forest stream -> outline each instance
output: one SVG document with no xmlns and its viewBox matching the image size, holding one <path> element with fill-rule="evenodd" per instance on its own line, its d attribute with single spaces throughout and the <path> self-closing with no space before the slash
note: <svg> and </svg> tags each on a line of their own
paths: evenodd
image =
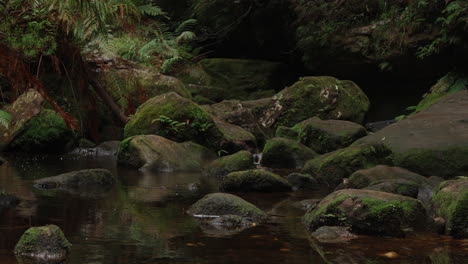
<svg viewBox="0 0 468 264">
<path fill-rule="evenodd" d="M 18 158 L 13 155 L 10 164 L 0 168 L 0 185 L 7 192 L 21 198 L 21 203 L 15 208 L 2 211 L 0 216 L 0 264 L 18 263 L 12 251 L 23 232 L 31 226 L 54 224 L 61 228 L 73 246 L 67 263 L 73 264 L 116 263 L 272 263 L 327 263 L 327 258 L 339 263 L 360 263 L 463 264 L 467 262 L 468 240 L 455 240 L 448 237 L 431 234 L 423 234 L 403 239 L 359 236 L 348 243 L 311 245 L 301 219 L 303 212 L 297 205 L 299 200 L 324 197 L 320 192 L 305 192 L 262 194 L 238 194 L 243 198 L 257 205 L 269 214 L 267 223 L 233 234 L 227 234 L 222 231 L 204 230 L 194 218 L 184 213 L 191 204 L 208 192 L 212 192 L 216 183 L 203 178 L 200 173 L 147 173 L 142 175 L 136 171 L 118 167 L 114 157 L 45 156 L 23 156 Z M 98 167 L 110 169 L 120 181 L 110 190 L 99 196 L 88 196 L 74 193 L 39 191 L 32 187 L 32 180 L 66 171 Z M 385 256 L 389 252 L 397 252 L 397 256 Z"/>
</svg>

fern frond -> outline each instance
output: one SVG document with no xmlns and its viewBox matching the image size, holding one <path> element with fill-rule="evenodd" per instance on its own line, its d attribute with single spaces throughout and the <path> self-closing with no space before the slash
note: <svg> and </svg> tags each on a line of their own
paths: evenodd
<svg viewBox="0 0 468 264">
<path fill-rule="evenodd" d="M 167 13 L 163 11 L 160 7 L 150 4 L 146 4 L 148 5 L 142 5 L 137 7 L 138 11 L 141 15 L 145 15 L 155 17 L 161 16 L 162 17 L 168 18 Z"/>
<path fill-rule="evenodd" d="M 198 23 L 199 22 L 195 19 L 188 19 L 180 24 L 175 31 L 174 34 L 178 36 L 182 34 L 183 32 L 188 31 L 193 31 L 195 30 Z"/>
<path fill-rule="evenodd" d="M 10 123 L 12 119 L 12 117 L 8 112 L 1 110 L 0 111 L 0 125 L 1 125 L 8 129 Z"/>
<path fill-rule="evenodd" d="M 194 32 L 190 31 L 183 31 L 176 39 L 176 41 L 178 44 L 194 40 L 196 38 L 196 34 Z"/>
</svg>

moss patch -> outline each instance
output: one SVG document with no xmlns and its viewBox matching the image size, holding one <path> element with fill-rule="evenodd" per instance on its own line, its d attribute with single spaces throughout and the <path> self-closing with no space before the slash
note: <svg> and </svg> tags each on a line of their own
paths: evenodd
<svg viewBox="0 0 468 264">
<path fill-rule="evenodd" d="M 317 154 L 312 150 L 303 145 L 302 144 L 292 140 L 283 138 L 275 138 L 267 141 L 263 151 L 263 155 L 262 164 L 269 167 L 278 168 L 301 168 L 304 166 L 305 162 L 317 156 Z"/>
<path fill-rule="evenodd" d="M 204 174 L 208 176 L 222 177 L 232 172 L 240 171 L 245 170 L 252 169 L 255 167 L 253 163 L 253 157 L 251 152 L 245 151 L 241 151 L 232 155 L 226 156 L 216 160 L 209 164 L 205 169 Z"/>
<path fill-rule="evenodd" d="M 291 191 L 291 186 L 287 180 L 276 174 L 267 171 L 259 170 L 246 170 L 248 171 L 235 172 L 231 173 L 224 177 L 221 185 L 220 189 L 224 191 L 256 192 Z"/>
</svg>

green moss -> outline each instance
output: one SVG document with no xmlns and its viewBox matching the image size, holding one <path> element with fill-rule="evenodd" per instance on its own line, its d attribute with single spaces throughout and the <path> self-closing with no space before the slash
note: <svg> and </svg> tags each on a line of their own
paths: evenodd
<svg viewBox="0 0 468 264">
<path fill-rule="evenodd" d="M 303 221 L 308 229 L 313 230 L 320 226 L 344 226 L 348 224 L 346 217 L 338 208 L 343 201 L 350 197 L 347 195 L 339 195 L 329 202 L 324 206 L 320 206 L 315 209 L 311 211 L 306 213 L 303 218 Z"/>
<path fill-rule="evenodd" d="M 222 177 L 232 172 L 240 171 L 245 170 L 252 169 L 255 167 L 253 163 L 253 157 L 251 153 L 247 151 L 241 151 L 232 155 L 226 156 L 216 160 L 209 164 L 205 170 L 204 174 L 211 176 Z"/>
<path fill-rule="evenodd" d="M 331 186 L 335 186 L 339 184 L 343 178 L 346 178 L 356 171 L 362 169 L 367 169 L 382 164 L 388 164 L 392 162 L 387 158 L 391 152 L 386 146 L 380 144 L 372 145 L 368 145 L 359 145 L 353 146 L 320 156 L 307 162 L 303 169 L 303 172 L 308 174 L 315 175 L 317 179 L 330 185 Z"/>
<path fill-rule="evenodd" d="M 42 248 L 51 247 L 55 247 L 59 250 L 64 250 L 68 251 L 72 246 L 63 233 L 60 228 L 54 225 L 47 225 L 49 226 L 35 227 L 31 227 L 24 233 L 15 247 L 15 253 L 20 254 L 27 254 Z M 44 243 L 50 243 L 49 245 L 45 245 Z"/>
<path fill-rule="evenodd" d="M 59 114 L 51 110 L 43 109 L 41 113 L 27 122 L 23 130 L 15 139 L 10 146 L 13 149 L 27 152 L 32 151 L 51 152 L 64 151 L 66 144 L 73 139 L 73 133 L 67 126 Z"/>
<path fill-rule="evenodd" d="M 248 171 L 233 172 L 224 177 L 220 189 L 226 191 L 256 192 L 254 191 L 263 192 L 286 191 L 291 190 L 291 185 L 285 179 L 278 175 L 274 173 L 266 171 L 260 170 L 246 170 Z"/>
<path fill-rule="evenodd" d="M 298 142 L 289 139 L 281 138 L 274 138 L 267 141 L 263 151 L 263 158 L 262 163 L 263 165 L 275 168 L 302 168 L 306 161 L 312 159 L 318 155 L 312 150 L 303 145 Z"/>
</svg>

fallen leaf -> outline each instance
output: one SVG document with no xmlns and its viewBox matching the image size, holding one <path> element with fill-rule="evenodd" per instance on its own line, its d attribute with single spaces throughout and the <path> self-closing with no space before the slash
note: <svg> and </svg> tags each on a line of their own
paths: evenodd
<svg viewBox="0 0 468 264">
<path fill-rule="evenodd" d="M 394 259 L 392 258 L 397 258 L 399 257 L 398 253 L 394 252 L 385 252 L 387 253 L 379 254 L 377 255 L 379 256 L 389 258 Z"/>
</svg>

